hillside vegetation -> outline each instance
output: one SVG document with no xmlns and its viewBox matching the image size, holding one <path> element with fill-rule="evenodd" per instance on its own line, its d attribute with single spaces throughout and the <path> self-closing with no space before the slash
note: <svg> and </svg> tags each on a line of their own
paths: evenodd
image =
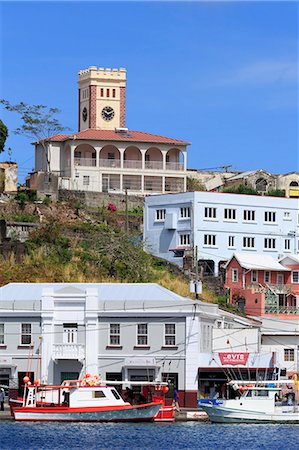
<svg viewBox="0 0 299 450">
<path fill-rule="evenodd" d="M 38 205 L 38 217 L 35 204 L 18 205 L 12 203 L 5 208 L 1 208 L 1 218 L 12 220 L 37 221 L 42 213 L 44 223 L 31 233 L 29 239 L 26 243 L 26 255 L 19 263 L 13 253 L 8 258 L 0 257 L 0 273 L 2 285 L 11 282 L 155 282 L 183 296 L 189 296 L 189 282 L 178 269 L 159 259 L 154 257 L 143 251 L 141 242 L 136 233 L 125 233 L 124 228 L 124 217 L 120 214 L 101 208 L 97 211 L 87 211 L 82 208 L 60 205 Z M 206 291 L 202 297 L 208 301 L 215 301 L 214 296 Z M 136 216 L 135 211 L 130 218 L 130 227 Z M 137 229 L 136 222 L 133 228 Z"/>
</svg>

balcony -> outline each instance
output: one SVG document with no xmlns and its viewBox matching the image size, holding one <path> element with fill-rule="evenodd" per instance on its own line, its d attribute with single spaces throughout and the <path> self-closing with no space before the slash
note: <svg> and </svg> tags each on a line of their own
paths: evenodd
<svg viewBox="0 0 299 450">
<path fill-rule="evenodd" d="M 121 165 L 120 160 L 121 159 L 100 159 L 99 162 L 100 167 L 116 168 L 120 168 Z"/>
<path fill-rule="evenodd" d="M 265 305 L 265 314 L 288 314 L 299 315 L 299 308 L 295 306 L 283 306 L 269 305 Z"/>
<path fill-rule="evenodd" d="M 96 167 L 96 159 L 94 158 L 75 158 L 74 161 L 74 165 L 77 166 L 92 167 Z"/>
<path fill-rule="evenodd" d="M 123 166 L 124 168 L 133 169 L 141 169 L 142 167 L 142 161 L 140 160 L 124 160 L 123 162 Z"/>
<path fill-rule="evenodd" d="M 53 360 L 67 359 L 83 361 L 85 357 L 85 346 L 81 344 L 54 344 L 53 347 Z"/>
<path fill-rule="evenodd" d="M 150 170 L 163 170 L 163 161 L 145 161 L 145 169 Z"/>
<path fill-rule="evenodd" d="M 166 170 L 177 171 L 182 171 L 184 170 L 184 166 L 178 162 L 166 162 Z"/>
</svg>

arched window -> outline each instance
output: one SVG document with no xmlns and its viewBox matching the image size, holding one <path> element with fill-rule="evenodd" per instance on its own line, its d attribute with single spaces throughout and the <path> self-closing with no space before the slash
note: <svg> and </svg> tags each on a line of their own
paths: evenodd
<svg viewBox="0 0 299 450">
<path fill-rule="evenodd" d="M 265 192 L 267 189 L 267 182 L 264 178 L 260 178 L 256 180 L 256 190 L 258 191 Z"/>
<path fill-rule="evenodd" d="M 290 183 L 290 187 L 298 187 L 299 185 L 299 183 L 297 181 L 293 181 Z"/>
</svg>

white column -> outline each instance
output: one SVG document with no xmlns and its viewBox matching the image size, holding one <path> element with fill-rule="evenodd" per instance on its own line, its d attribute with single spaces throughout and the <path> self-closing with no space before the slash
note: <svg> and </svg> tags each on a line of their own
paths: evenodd
<svg viewBox="0 0 299 450">
<path fill-rule="evenodd" d="M 41 356 L 41 381 L 49 384 L 54 383 L 54 366 L 53 355 L 54 333 L 54 325 L 53 321 L 54 317 L 54 306 L 53 289 L 49 288 L 45 288 L 42 293 L 41 304 L 41 318 L 42 322 L 41 325 L 42 330 L 41 337 L 42 335 Z"/>
<path fill-rule="evenodd" d="M 99 158 L 100 152 L 102 148 L 103 147 L 95 146 L 94 147 L 94 148 L 96 152 L 96 168 L 99 168 Z"/>
<path fill-rule="evenodd" d="M 70 166 L 71 180 L 74 181 L 75 175 L 74 155 L 75 149 L 77 145 L 77 144 L 73 143 L 75 142 L 73 141 L 70 146 Z"/>
<path fill-rule="evenodd" d="M 142 161 L 142 171 L 146 170 L 145 169 L 145 157 L 146 149 L 140 149 L 141 153 Z"/>
<path fill-rule="evenodd" d="M 124 156 L 125 148 L 118 148 L 120 153 L 120 168 L 123 169 L 124 167 Z"/>
<path fill-rule="evenodd" d="M 198 316 L 194 314 L 194 316 L 190 317 L 186 316 L 186 336 L 185 343 L 186 341 L 185 372 L 185 385 L 183 389 L 190 391 L 198 391 L 198 386 L 197 382 L 198 378 L 198 370 L 199 348 L 199 325 Z"/>
<path fill-rule="evenodd" d="M 161 150 L 162 154 L 163 170 L 164 173 L 166 170 L 166 158 L 167 150 Z"/>
<path fill-rule="evenodd" d="M 85 367 L 86 373 L 98 374 L 98 365 L 99 343 L 98 320 L 98 315 L 97 311 L 98 307 L 98 293 L 97 289 L 93 288 L 88 288 L 86 293 L 85 324 L 86 329 L 85 350 Z"/>
<path fill-rule="evenodd" d="M 188 170 L 187 169 L 187 154 L 186 150 L 182 152 L 183 156 L 183 163 L 184 171 Z"/>
</svg>

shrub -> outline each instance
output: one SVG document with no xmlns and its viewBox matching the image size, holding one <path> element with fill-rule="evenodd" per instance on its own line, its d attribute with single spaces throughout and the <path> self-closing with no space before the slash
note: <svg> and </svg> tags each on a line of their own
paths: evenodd
<svg viewBox="0 0 299 450">
<path fill-rule="evenodd" d="M 117 210 L 117 208 L 115 204 L 113 203 L 109 203 L 107 207 L 107 210 L 111 212 L 116 212 Z"/>
</svg>

